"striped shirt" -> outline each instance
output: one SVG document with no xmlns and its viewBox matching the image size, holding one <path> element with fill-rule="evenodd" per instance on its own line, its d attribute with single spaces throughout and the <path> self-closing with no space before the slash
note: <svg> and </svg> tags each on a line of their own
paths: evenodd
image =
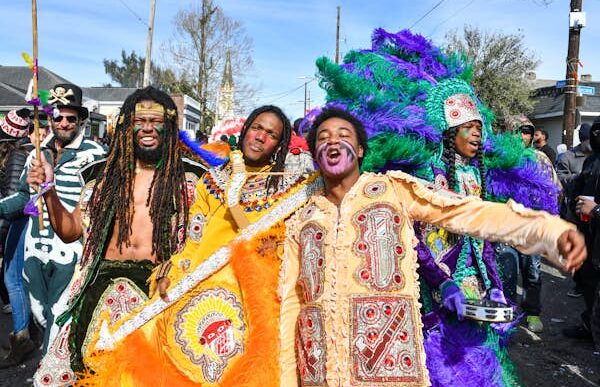
<svg viewBox="0 0 600 387">
<path fill-rule="evenodd" d="M 54 138 L 51 134 L 40 146 L 50 164 L 57 154 L 57 159 L 54 163 L 55 187 L 59 198 L 64 207 L 71 212 L 77 204 L 82 190 L 82 184 L 78 176 L 78 171 L 88 164 L 103 157 L 106 151 L 103 146 L 93 141 L 84 139 L 82 129 L 78 136 L 58 153 L 54 150 Z M 29 222 L 25 241 L 26 251 L 25 257 L 34 256 L 44 262 L 52 260 L 62 264 L 71 263 L 74 258 L 79 259 L 82 247 L 80 241 L 66 244 L 55 234 L 50 224 L 47 209 L 44 203 L 43 210 L 43 218 L 45 229 L 40 231 L 37 219 L 33 219 Z M 20 179 L 18 192 L 0 201 L 0 217 L 9 217 L 22 213 L 24 206 L 35 191 L 27 185 L 26 180 L 31 162 L 35 155 L 35 150 L 28 157 Z"/>
</svg>

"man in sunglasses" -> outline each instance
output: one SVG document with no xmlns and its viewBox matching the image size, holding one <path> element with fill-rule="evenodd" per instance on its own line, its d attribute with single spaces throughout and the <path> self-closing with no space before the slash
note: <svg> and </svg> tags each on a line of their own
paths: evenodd
<svg viewBox="0 0 600 387">
<path fill-rule="evenodd" d="M 46 206 L 43 206 L 43 228 L 40 229 L 34 201 L 36 191 L 26 183 L 26 178 L 36 152 L 32 152 L 29 156 L 16 193 L 0 201 L 0 218 L 10 218 L 22 213 L 26 207 L 32 211 L 26 211 L 32 215 L 29 219 L 25 235 L 24 274 L 25 285 L 30 295 L 31 309 L 35 318 L 45 329 L 43 340 L 43 349 L 45 353 L 49 340 L 59 331 L 53 320 L 66 309 L 68 294 L 65 290 L 73 275 L 75 266 L 82 254 L 82 245 L 79 239 L 66 244 L 56 235 L 50 223 Z M 83 188 L 78 175 L 78 170 L 91 163 L 102 158 L 106 151 L 104 147 L 92 141 L 84 139 L 82 124 L 89 116 L 88 109 L 82 106 L 82 91 L 78 86 L 71 84 L 58 84 L 51 89 L 48 102 L 56 107 L 54 118 L 51 120 L 52 132 L 41 144 L 41 151 L 53 170 L 54 180 L 42 186 L 42 191 L 54 187 L 62 204 L 71 212 L 77 204 Z M 13 334 L 10 341 L 12 346 L 28 338 Z"/>
</svg>

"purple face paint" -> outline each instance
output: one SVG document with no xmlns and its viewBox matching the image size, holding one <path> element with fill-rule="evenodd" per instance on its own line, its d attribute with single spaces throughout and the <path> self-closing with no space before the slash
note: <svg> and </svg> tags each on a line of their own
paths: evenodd
<svg viewBox="0 0 600 387">
<path fill-rule="evenodd" d="M 320 167 L 331 175 L 337 176 L 342 174 L 351 168 L 352 164 L 357 157 L 357 153 L 352 144 L 351 144 L 346 141 L 342 140 L 337 144 L 332 144 L 324 143 L 319 146 L 316 151 L 317 159 Z M 330 158 L 327 154 L 331 154 Z"/>
</svg>

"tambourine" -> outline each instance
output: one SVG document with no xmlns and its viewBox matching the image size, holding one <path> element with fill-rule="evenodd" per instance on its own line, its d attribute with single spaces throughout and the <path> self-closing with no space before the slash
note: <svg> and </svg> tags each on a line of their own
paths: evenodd
<svg viewBox="0 0 600 387">
<path fill-rule="evenodd" d="M 510 322 L 514 320 L 514 314 L 513 309 L 511 306 L 490 300 L 486 299 L 481 300 L 467 300 L 466 303 L 462 305 L 464 317 L 474 320 L 493 322 Z"/>
</svg>

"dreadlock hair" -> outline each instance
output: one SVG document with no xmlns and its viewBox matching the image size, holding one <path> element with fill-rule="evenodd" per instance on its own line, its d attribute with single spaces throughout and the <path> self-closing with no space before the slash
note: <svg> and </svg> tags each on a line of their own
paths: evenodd
<svg viewBox="0 0 600 387">
<path fill-rule="evenodd" d="M 455 191 L 456 189 L 456 156 L 457 152 L 456 147 L 456 137 L 459 127 L 455 126 L 450 128 L 444 132 L 443 139 L 443 145 L 442 160 L 447 167 L 447 177 L 449 189 Z M 480 198 L 485 199 L 486 193 L 486 173 L 484 161 L 483 142 L 481 142 L 477 151 L 476 157 L 478 170 L 480 175 L 481 185 Z"/>
<path fill-rule="evenodd" d="M 139 101 L 150 100 L 164 106 L 164 129 L 162 135 L 162 155 L 157 165 L 149 191 L 146 203 L 150 208 L 150 217 L 153 225 L 152 238 L 152 253 L 156 254 L 158 262 L 168 260 L 177 243 L 177 233 L 172 231 L 172 217 L 176 215 L 178 225 L 187 224 L 188 216 L 187 190 L 185 188 L 185 174 L 178 146 L 177 108 L 170 96 L 154 87 L 150 86 L 136 91 L 125 100 L 113 135 L 111 150 L 107 157 L 105 166 L 97 181 L 90 203 L 90 230 L 83 256 L 84 262 L 103 253 L 105 243 L 114 222 L 118 221 L 117 244 L 121 249 L 121 245 L 130 246 L 129 236 L 132 232 L 134 193 L 134 184 L 136 160 L 134 153 L 134 130 L 135 106 Z"/>
<path fill-rule="evenodd" d="M 8 157 L 12 151 L 16 148 L 16 141 L 12 140 L 10 141 L 0 141 L 0 170 L 4 170 L 7 160 L 8 162 Z"/>
<path fill-rule="evenodd" d="M 246 120 L 241 131 L 238 142 L 238 149 L 243 151 L 242 144 L 249 129 L 259 115 L 267 112 L 275 114 L 279 118 L 283 125 L 283 129 L 279 143 L 279 149 L 271 156 L 273 163 L 272 172 L 280 172 L 284 171 L 285 165 L 285 161 L 292 134 L 292 127 L 288 118 L 279 107 L 272 105 L 264 105 L 252 111 Z M 278 187 L 281 176 L 275 175 L 269 175 L 267 179 L 267 191 L 276 191 Z"/>
<path fill-rule="evenodd" d="M 312 155 L 315 155 L 317 136 L 317 129 L 322 123 L 331 118 L 338 118 L 347 121 L 351 124 L 355 131 L 359 145 L 363 148 L 363 157 L 358 159 L 359 166 L 361 165 L 365 155 L 366 155 L 368 149 L 367 136 L 366 131 L 362 122 L 352 114 L 346 110 L 336 107 L 327 107 L 322 109 L 312 124 L 307 138 L 307 142 Z"/>
</svg>

